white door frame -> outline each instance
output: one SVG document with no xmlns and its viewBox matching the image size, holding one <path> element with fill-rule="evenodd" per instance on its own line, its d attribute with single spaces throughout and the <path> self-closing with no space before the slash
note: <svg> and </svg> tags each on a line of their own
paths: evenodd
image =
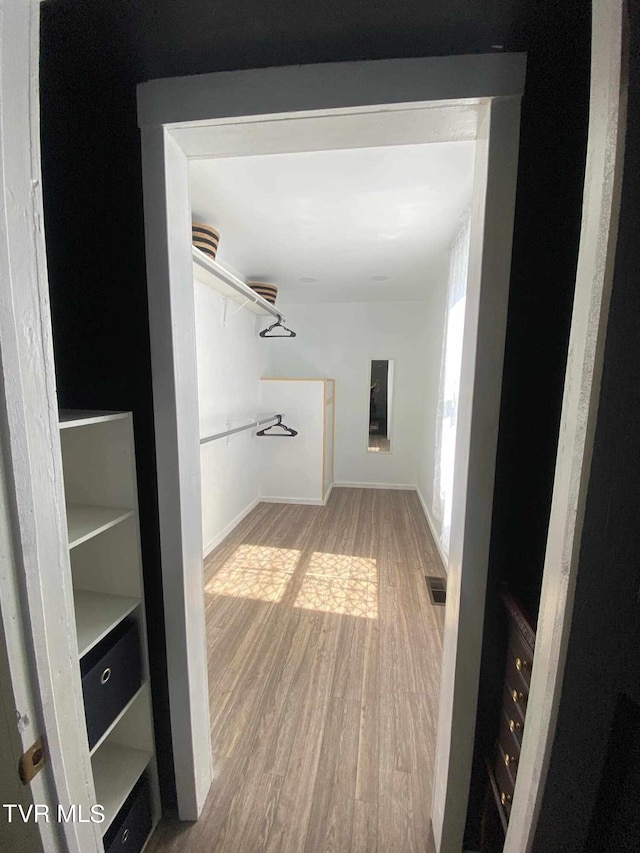
<svg viewBox="0 0 640 853">
<path fill-rule="evenodd" d="M 232 72 L 151 81 L 138 87 L 138 108 L 142 139 L 146 245 L 167 653 L 175 771 L 180 817 L 192 820 L 199 816 L 212 780 L 202 564 L 198 411 L 188 169 L 188 157 L 307 150 L 322 147 L 304 131 L 305 120 L 318 121 L 328 115 L 350 117 L 365 112 L 387 125 L 390 112 L 401 125 L 401 111 L 459 107 L 476 121 L 476 188 L 472 218 L 472 242 L 463 363 L 463 393 L 457 436 L 457 464 L 454 511 L 459 523 L 452 529 L 432 822 L 438 850 L 448 853 L 461 850 L 473 750 L 500 401 L 518 151 L 520 102 L 524 84 L 525 58 L 521 53 L 329 64 Z M 222 141 L 211 143 L 212 127 Z M 253 130 L 262 142 L 257 150 Z"/>
<path fill-rule="evenodd" d="M 55 822 L 56 806 L 81 805 L 86 815 L 95 798 L 86 741 L 67 540 L 48 287 L 43 226 L 40 161 L 39 94 L 39 3 L 35 0 L 0 0 L 0 188 L 4 215 L 0 219 L 0 536 L 0 621 L 4 634 L 0 643 L 0 689 L 3 703 L 12 709 L 6 720 L 16 776 L 18 755 L 32 745 L 39 735 L 45 735 L 47 765 L 30 783 L 32 802 L 48 806 L 53 820 L 37 824 L 36 830 L 45 853 L 64 851 L 87 853 L 102 851 L 100 825 Z"/>
</svg>

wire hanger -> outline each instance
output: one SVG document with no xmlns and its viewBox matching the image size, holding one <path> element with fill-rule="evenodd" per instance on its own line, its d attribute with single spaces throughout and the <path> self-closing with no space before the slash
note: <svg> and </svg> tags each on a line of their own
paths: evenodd
<svg viewBox="0 0 640 853">
<path fill-rule="evenodd" d="M 277 321 L 267 328 L 259 333 L 259 336 L 265 338 L 271 338 L 280 337 L 289 338 L 296 337 L 296 333 L 285 326 L 282 322 L 282 317 L 278 315 Z M 289 334 L 269 334 L 274 328 L 280 328 Z"/>
<path fill-rule="evenodd" d="M 282 423 L 282 415 L 276 415 L 277 422 L 257 432 L 256 435 L 262 437 L 292 437 L 297 436 L 298 432 Z M 286 432 L 279 432 L 271 433 L 269 430 L 279 427 Z"/>
</svg>

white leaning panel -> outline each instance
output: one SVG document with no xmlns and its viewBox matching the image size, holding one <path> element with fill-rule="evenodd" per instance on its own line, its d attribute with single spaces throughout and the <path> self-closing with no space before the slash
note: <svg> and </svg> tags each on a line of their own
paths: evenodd
<svg viewBox="0 0 640 853">
<path fill-rule="evenodd" d="M 285 414 L 284 423 L 299 432 L 294 438 L 268 437 L 258 439 L 262 444 L 262 497 L 270 499 L 309 501 L 322 502 L 324 381 L 318 380 L 262 379 L 261 384 L 261 408 L 265 410 L 281 411 Z"/>
</svg>

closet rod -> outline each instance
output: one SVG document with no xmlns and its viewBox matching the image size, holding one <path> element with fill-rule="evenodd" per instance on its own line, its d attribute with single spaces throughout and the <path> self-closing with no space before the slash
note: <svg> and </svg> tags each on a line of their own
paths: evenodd
<svg viewBox="0 0 640 853">
<path fill-rule="evenodd" d="M 199 270 L 204 272 L 205 278 L 200 278 L 196 273 L 196 277 L 206 284 L 217 289 L 225 295 L 224 291 L 212 284 L 211 277 L 224 284 L 233 294 L 226 294 L 237 301 L 239 297 L 261 308 L 263 314 L 268 314 L 283 321 L 284 317 L 273 305 L 255 292 L 249 286 L 223 267 L 216 261 L 209 257 L 194 246 L 192 250 L 193 262 Z"/>
<path fill-rule="evenodd" d="M 280 412 L 269 416 L 260 417 L 249 423 L 201 438 L 200 443 L 201 445 L 210 441 L 237 433 L 249 429 L 259 426 L 273 420 L 285 417 Z"/>
</svg>

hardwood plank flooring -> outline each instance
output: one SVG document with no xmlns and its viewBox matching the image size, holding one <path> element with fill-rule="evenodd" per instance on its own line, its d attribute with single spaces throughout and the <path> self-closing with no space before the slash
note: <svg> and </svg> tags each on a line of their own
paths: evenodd
<svg viewBox="0 0 640 853">
<path fill-rule="evenodd" d="M 206 561 L 204 577 L 207 627 L 212 743 L 215 778 L 200 821 L 191 824 L 164 817 L 147 847 L 148 853 L 391 853 L 432 852 L 430 813 L 444 608 L 432 606 L 423 576 L 444 574 L 415 491 L 335 488 L 326 507 L 259 504 Z"/>
</svg>

